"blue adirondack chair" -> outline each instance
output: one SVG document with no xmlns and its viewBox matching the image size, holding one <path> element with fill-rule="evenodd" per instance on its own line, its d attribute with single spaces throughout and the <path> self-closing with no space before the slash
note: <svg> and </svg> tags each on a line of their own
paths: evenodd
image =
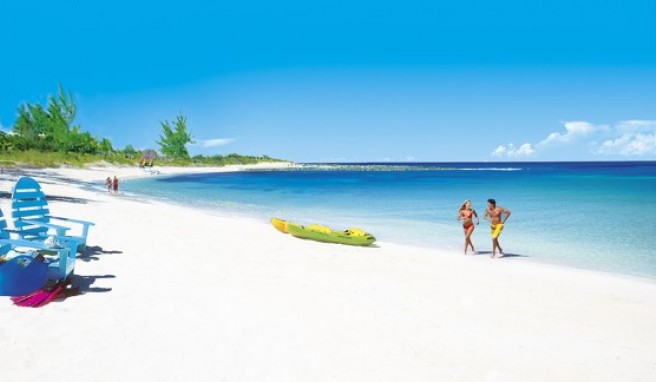
<svg viewBox="0 0 656 382">
<path fill-rule="evenodd" d="M 16 183 L 13 188 L 12 195 L 12 216 L 14 220 L 14 225 L 20 238 L 24 240 L 42 242 L 48 238 L 48 231 L 54 231 L 56 236 L 61 237 L 65 236 L 76 240 L 78 244 L 78 250 L 82 250 L 86 247 L 86 243 L 89 227 L 95 224 L 87 221 L 54 216 L 50 214 L 46 197 L 37 181 L 29 177 L 21 177 Z M 81 225 L 81 235 L 77 236 L 66 234 L 72 227 L 64 225 L 53 224 L 50 220 L 55 220 L 74 224 Z"/>
<path fill-rule="evenodd" d="M 52 244 L 47 244 L 31 241 L 11 239 L 10 233 L 18 233 L 18 231 L 9 229 L 5 217 L 0 209 L 0 257 L 4 258 L 12 251 L 23 254 L 14 257 L 8 262 L 0 267 L 0 288 L 1 294 L 11 291 L 23 290 L 37 284 L 46 279 L 57 280 L 63 279 L 73 272 L 76 254 L 77 242 L 74 238 L 54 236 L 52 238 Z M 36 250 L 41 250 L 47 257 L 44 263 L 47 268 L 42 274 L 41 264 L 33 264 L 23 269 L 16 264 L 16 260 L 30 262 L 32 257 L 29 255 Z M 17 272 L 22 272 L 21 277 L 17 276 Z M 41 282 L 35 289 L 44 284 Z M 26 250 L 26 252 L 20 251 L 20 249 Z M 28 257 L 23 253 L 29 253 Z"/>
</svg>

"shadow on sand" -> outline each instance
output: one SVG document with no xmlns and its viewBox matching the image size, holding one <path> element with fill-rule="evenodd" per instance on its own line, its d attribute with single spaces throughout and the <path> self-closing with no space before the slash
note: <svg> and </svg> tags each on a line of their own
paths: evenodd
<svg viewBox="0 0 656 382">
<path fill-rule="evenodd" d="M 69 298 L 75 297 L 89 293 L 103 293 L 110 292 L 113 288 L 101 287 L 96 287 L 92 285 L 99 279 L 112 279 L 117 277 L 114 275 L 81 275 L 73 273 L 70 277 L 71 283 L 70 288 L 66 288 L 69 293 L 64 293 L 58 297 L 55 301 L 62 302 Z M 123 253 L 122 251 L 112 250 L 105 250 L 99 246 L 87 246 L 82 252 L 77 255 L 76 260 L 84 261 L 87 262 L 99 260 L 98 256 L 110 254 L 119 254 Z"/>
<path fill-rule="evenodd" d="M 86 246 L 86 248 L 77 255 L 76 259 L 86 262 L 95 261 L 99 260 L 98 256 L 112 254 L 122 254 L 122 251 L 112 250 L 105 250 L 99 246 Z"/>
<path fill-rule="evenodd" d="M 115 275 L 102 275 L 88 276 L 73 274 L 71 277 L 71 287 L 79 289 L 79 294 L 94 293 L 104 293 L 108 292 L 112 290 L 112 288 L 98 287 L 91 286 L 99 279 L 112 279 L 116 277 Z"/>
<path fill-rule="evenodd" d="M 528 257 L 530 256 L 520 254 L 508 253 L 504 253 L 504 256 L 499 258 L 505 258 L 524 257 Z M 478 251 L 477 250 L 476 255 L 490 255 L 493 253 L 490 251 Z"/>
<path fill-rule="evenodd" d="M 37 177 L 41 178 L 38 183 L 51 184 L 57 184 L 57 181 L 70 184 L 92 186 L 97 185 L 93 182 L 80 180 L 73 177 L 68 177 L 41 170 L 34 168 L 30 169 L 24 168 L 22 169 L 3 169 L 2 174 L 8 174 L 14 177 L 26 176 L 33 177 Z"/>
<path fill-rule="evenodd" d="M 70 287 L 64 289 L 52 302 L 56 303 L 60 303 L 72 298 L 84 295 L 88 293 L 103 293 L 110 292 L 113 288 L 101 287 L 94 287 L 93 284 L 99 279 L 112 279 L 117 276 L 111 275 L 100 275 L 88 276 L 73 274 L 69 276 L 70 278 Z"/>
<path fill-rule="evenodd" d="M 65 196 L 53 195 L 47 195 L 46 198 L 49 201 L 56 201 L 69 203 L 84 204 L 91 202 L 91 200 L 84 198 L 78 198 Z M 0 191 L 0 199 L 11 199 L 12 195 L 10 192 Z"/>
<path fill-rule="evenodd" d="M 45 198 L 49 201 L 57 201 L 69 203 L 84 204 L 86 204 L 90 202 L 90 200 L 85 198 L 79 198 L 63 196 L 53 195 L 49 195 Z"/>
</svg>

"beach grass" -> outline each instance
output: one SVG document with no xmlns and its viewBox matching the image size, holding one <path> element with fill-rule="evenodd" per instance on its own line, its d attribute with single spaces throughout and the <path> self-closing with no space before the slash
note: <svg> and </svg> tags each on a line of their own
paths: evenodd
<svg viewBox="0 0 656 382">
<path fill-rule="evenodd" d="M 175 159 L 161 158 L 156 160 L 156 164 L 180 166 L 215 166 L 238 165 L 264 163 L 287 162 L 287 161 L 270 157 L 266 155 L 260 156 L 251 156 L 232 153 L 231 154 L 223 155 L 205 156 L 199 155 L 186 159 Z"/>
<path fill-rule="evenodd" d="M 63 166 L 83 167 L 90 164 L 105 163 L 116 165 L 138 165 L 141 158 L 137 155 L 127 155 L 122 152 L 111 152 L 104 154 L 95 154 L 68 152 L 45 152 L 34 150 L 24 151 L 0 151 L 0 166 L 7 167 L 34 167 L 41 168 Z M 181 166 L 221 166 L 239 164 L 248 164 L 281 162 L 285 161 L 265 156 L 251 156 L 235 154 L 228 155 L 200 156 L 184 159 L 157 158 L 154 165 Z"/>
<path fill-rule="evenodd" d="M 0 165 L 7 167 L 37 167 L 41 168 L 48 167 L 55 167 L 63 165 L 78 167 L 82 167 L 85 165 L 103 161 L 119 165 L 128 165 L 137 163 L 137 159 L 124 157 L 126 155 L 115 153 L 108 153 L 107 155 L 69 152 L 44 152 L 33 150 L 20 151 L 0 152 Z"/>
</svg>

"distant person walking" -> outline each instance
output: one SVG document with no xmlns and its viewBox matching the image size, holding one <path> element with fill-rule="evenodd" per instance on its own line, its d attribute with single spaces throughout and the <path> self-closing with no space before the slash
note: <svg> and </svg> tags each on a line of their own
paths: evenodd
<svg viewBox="0 0 656 382">
<path fill-rule="evenodd" d="M 463 228 L 465 237 L 464 248 L 464 254 L 467 255 L 468 247 L 471 247 L 472 255 L 476 254 L 473 244 L 471 240 L 471 236 L 475 228 L 474 225 L 473 218 L 476 217 L 476 224 L 477 226 L 480 222 L 479 218 L 475 210 L 472 209 L 471 200 L 465 200 L 461 205 L 458 211 L 457 221 L 463 221 Z"/>
<path fill-rule="evenodd" d="M 108 192 L 111 192 L 112 190 L 112 181 L 111 177 L 107 177 L 106 180 L 106 187 Z"/>
<path fill-rule="evenodd" d="M 491 223 L 491 234 L 493 247 L 491 257 L 494 258 L 498 248 L 499 257 L 504 257 L 503 251 L 498 241 L 498 237 L 503 229 L 505 223 L 511 214 L 511 211 L 496 205 L 496 199 L 488 199 L 487 207 L 484 218 Z"/>
<path fill-rule="evenodd" d="M 112 184 L 113 192 L 117 193 L 118 192 L 119 182 L 117 177 L 115 175 L 112 182 Z"/>
</svg>

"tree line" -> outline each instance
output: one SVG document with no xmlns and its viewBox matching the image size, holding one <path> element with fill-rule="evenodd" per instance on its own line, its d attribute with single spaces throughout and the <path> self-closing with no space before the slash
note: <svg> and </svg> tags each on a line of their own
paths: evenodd
<svg viewBox="0 0 656 382">
<path fill-rule="evenodd" d="M 46 105 L 25 103 L 18 107 L 16 120 L 10 133 L 0 132 L 0 150 L 5 151 L 19 150 L 17 151 L 34 150 L 46 152 L 62 151 L 93 154 L 113 151 L 111 143 L 107 138 L 99 139 L 94 137 L 89 133 L 81 130 L 79 125 L 73 125 L 76 112 L 76 106 L 70 92 L 66 92 L 60 85 L 56 96 L 52 95 L 48 97 Z"/>
<path fill-rule="evenodd" d="M 59 85 L 57 94 L 49 96 L 45 105 L 25 103 L 17 108 L 17 117 L 10 132 L 0 131 L 0 153 L 5 154 L 29 151 L 44 153 L 61 153 L 69 155 L 79 154 L 89 158 L 100 157 L 106 160 L 124 159 L 120 162 L 140 160 L 139 152 L 131 145 L 127 145 L 122 149 L 115 149 L 109 139 L 95 137 L 75 123 L 76 105 L 70 92 Z M 162 129 L 158 142 L 157 158 L 160 162 L 182 164 L 216 165 L 246 163 L 256 163 L 262 161 L 274 161 L 269 156 L 244 156 L 237 154 L 206 156 L 198 155 L 191 158 L 185 145 L 193 142 L 191 134 L 187 127 L 185 117 L 180 113 L 173 122 L 166 121 L 160 122 Z"/>
</svg>

